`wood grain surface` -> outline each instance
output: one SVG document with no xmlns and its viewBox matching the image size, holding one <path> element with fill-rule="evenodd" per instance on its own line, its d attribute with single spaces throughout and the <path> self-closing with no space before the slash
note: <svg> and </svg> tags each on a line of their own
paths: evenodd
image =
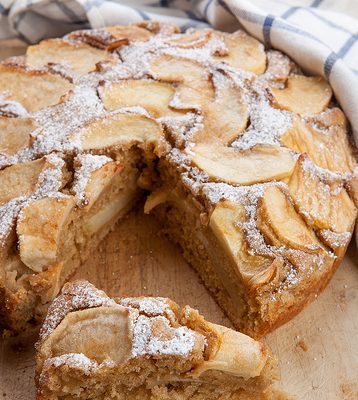
<svg viewBox="0 0 358 400">
<path fill-rule="evenodd" d="M 313 400 L 354 400 L 358 399 L 358 274 L 356 246 L 352 243 L 342 264 L 324 293 L 293 320 L 277 330 L 265 339 L 280 360 L 281 380 L 276 386 L 298 399 Z M 73 279 L 84 278 L 115 296 L 151 295 L 169 297 L 183 305 L 188 304 L 199 309 L 206 318 L 214 322 L 230 326 L 230 323 L 205 289 L 195 273 L 184 260 L 178 247 L 170 242 L 162 235 L 160 226 L 153 217 L 143 214 L 139 209 L 121 221 L 89 259 L 77 272 Z M 36 331 L 27 342 L 22 338 L 10 338 L 2 340 L 0 350 L 0 398 L 14 400 L 33 399 L 35 395 L 33 379 L 34 371 L 34 359 L 33 342 L 36 338 Z"/>
<path fill-rule="evenodd" d="M 358 400 L 358 262 L 356 246 L 352 243 L 340 267 L 324 293 L 293 320 L 269 335 L 266 340 L 280 360 L 281 380 L 276 386 L 297 399 L 312 400 Z M 92 255 L 87 263 L 81 267 L 73 278 L 84 278 L 106 291 L 111 295 L 122 296 L 150 295 L 169 297 L 183 305 L 188 304 L 199 309 L 205 318 L 230 327 L 230 323 L 202 285 L 198 277 L 181 256 L 180 250 L 163 236 L 159 225 L 152 217 L 143 215 L 141 211 L 135 211 L 119 223 L 102 244 Z M 33 345 L 37 335 L 36 329 L 30 337 L 2 338 L 0 342 L 0 399 L 17 400 L 32 400 L 35 396 L 35 388 L 33 379 L 35 362 Z M 0 56 L 12 54 L 0 44 Z"/>
</svg>

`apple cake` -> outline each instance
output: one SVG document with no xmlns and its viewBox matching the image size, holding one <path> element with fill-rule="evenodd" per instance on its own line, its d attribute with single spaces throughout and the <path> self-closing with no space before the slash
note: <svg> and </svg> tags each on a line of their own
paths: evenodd
<svg viewBox="0 0 358 400">
<path fill-rule="evenodd" d="M 266 399 L 266 393 L 277 374 L 277 364 L 266 346 L 243 334 L 216 324 L 207 322 L 197 311 L 187 306 L 182 309 L 174 302 L 165 298 L 148 297 L 111 299 L 102 291 L 85 281 L 64 284 L 61 294 L 50 305 L 37 345 L 37 400 L 74 399 L 137 399 L 146 400 L 193 399 L 197 400 Z"/>
<path fill-rule="evenodd" d="M 351 143 L 349 125 L 332 94 L 329 84 L 321 77 L 306 76 L 288 57 L 278 51 L 265 49 L 263 45 L 242 31 L 227 33 L 206 29 L 180 33 L 175 26 L 151 22 L 74 32 L 61 39 L 50 39 L 29 47 L 25 56 L 6 60 L 0 66 L 0 312 L 2 324 L 15 331 L 23 329 L 29 321 L 41 319 L 49 303 L 72 273 L 88 256 L 118 220 L 142 198 L 146 198 L 144 212 L 155 215 L 170 238 L 181 246 L 184 255 L 237 329 L 258 338 L 293 317 L 325 287 L 341 260 L 349 243 L 357 213 L 357 177 L 355 149 Z"/>
</svg>

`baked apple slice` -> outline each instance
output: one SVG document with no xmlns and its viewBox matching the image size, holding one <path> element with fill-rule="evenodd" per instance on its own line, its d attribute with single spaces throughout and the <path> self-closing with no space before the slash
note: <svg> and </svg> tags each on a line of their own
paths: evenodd
<svg viewBox="0 0 358 400">
<path fill-rule="evenodd" d="M 142 107 L 155 117 L 155 118 L 167 116 L 179 116 L 183 113 L 170 108 L 169 105 L 175 94 L 175 87 L 168 83 L 160 82 L 149 80 L 142 80 L 128 79 L 126 80 L 122 80 L 103 87 L 99 89 L 104 105 L 107 110 L 115 110 L 124 107 Z"/>
<path fill-rule="evenodd" d="M 26 266 L 36 272 L 40 272 L 44 269 L 57 261 L 58 254 L 61 250 L 61 244 L 68 229 L 68 225 L 72 218 L 72 212 L 76 204 L 74 197 L 59 198 L 49 197 L 31 202 L 23 208 L 20 214 L 17 225 L 17 234 L 19 238 L 19 249 L 20 257 Z"/>
<path fill-rule="evenodd" d="M 357 209 L 342 184 L 341 179 L 328 178 L 324 179 L 307 157 L 302 155 L 296 164 L 294 171 L 288 183 L 290 193 L 298 210 L 308 224 L 313 226 L 316 229 L 327 229 L 337 233 L 351 232 L 357 215 Z"/>
<path fill-rule="evenodd" d="M 71 68 L 75 73 L 82 74 L 87 73 L 96 69 L 96 64 L 101 61 L 114 61 L 118 58 L 116 56 L 103 50 L 95 48 L 84 43 L 66 41 L 62 39 L 49 39 L 43 41 L 36 45 L 30 46 L 27 48 L 26 57 L 26 64 L 34 68 L 46 66 L 50 63 L 59 64 L 63 64 Z"/>
<path fill-rule="evenodd" d="M 200 48 L 206 45 L 210 40 L 212 36 L 212 32 L 208 30 L 207 31 L 203 30 L 194 30 L 192 31 L 188 31 L 182 34 L 174 35 L 169 39 L 165 40 L 165 43 L 169 44 L 170 46 L 187 49 L 196 48 Z"/>
<path fill-rule="evenodd" d="M 303 219 L 295 210 L 287 195 L 279 187 L 272 185 L 267 188 L 259 202 L 258 211 L 257 225 L 269 244 L 276 246 L 286 245 L 290 248 L 303 251 L 309 253 L 318 253 L 324 251 L 321 244 L 311 229 L 309 229 Z"/>
<path fill-rule="evenodd" d="M 211 57 L 218 62 L 225 62 L 235 68 L 240 68 L 256 74 L 261 74 L 265 71 L 266 65 L 266 56 L 263 44 L 249 35 L 242 31 L 238 31 L 230 34 L 221 32 L 216 32 L 213 34 L 224 42 L 229 52 L 218 55 L 214 55 Z"/>
<path fill-rule="evenodd" d="M 12 156 L 21 150 L 29 147 L 31 142 L 31 132 L 35 131 L 36 124 L 32 119 L 28 118 L 17 118 L 1 117 L 0 115 L 0 152 L 8 156 Z"/>
<path fill-rule="evenodd" d="M 144 146 L 153 145 L 157 148 L 162 137 L 163 133 L 160 124 L 154 120 L 143 115 L 127 113 L 118 113 L 99 119 L 97 119 L 89 123 L 79 132 L 81 145 L 82 150 L 105 150 L 111 147 L 130 147 L 134 144 L 138 144 Z M 74 136 L 78 135 L 75 132 Z"/>
<path fill-rule="evenodd" d="M 152 37 L 152 33 L 148 30 L 134 25 L 129 26 L 115 26 L 98 29 L 88 30 L 83 30 L 72 32 L 65 37 L 67 40 L 85 43 L 97 48 L 109 51 L 113 51 L 122 46 L 139 41 L 147 41 Z"/>
<path fill-rule="evenodd" d="M 249 117 L 249 109 L 245 99 L 245 95 L 242 89 L 236 86 L 228 80 L 220 77 L 220 84 L 216 89 L 215 99 L 203 107 L 204 120 L 203 122 L 204 126 L 202 130 L 197 133 L 193 138 L 194 142 L 208 142 L 208 132 L 210 132 L 210 137 L 226 145 L 230 144 L 233 141 L 244 131 L 247 126 Z"/>
<path fill-rule="evenodd" d="M 352 149 L 348 141 L 346 130 L 343 126 L 338 125 L 334 125 L 322 132 L 315 128 L 315 126 L 304 122 L 301 118 L 295 118 L 291 127 L 280 138 L 281 143 L 291 149 L 303 153 L 307 153 L 312 161 L 320 167 L 338 173 L 351 173 L 355 165 L 355 160 Z"/>
<path fill-rule="evenodd" d="M 84 235 L 89 238 L 96 234 L 101 232 L 121 215 L 128 210 L 129 206 L 137 199 L 139 192 L 137 184 L 139 173 L 137 169 L 131 164 L 131 160 L 127 160 L 124 163 L 113 160 L 106 156 L 87 154 L 83 154 L 76 157 L 74 165 L 75 167 L 74 182 L 71 191 L 76 197 L 77 204 L 81 211 L 81 230 Z"/>
<path fill-rule="evenodd" d="M 248 247 L 245 239 L 245 235 L 239 225 L 240 223 L 244 223 L 247 218 L 245 208 L 240 204 L 228 201 L 222 201 L 217 204 L 210 218 L 210 227 L 219 241 L 226 250 L 227 254 L 230 254 L 237 266 L 238 272 L 245 283 L 251 290 L 256 289 L 269 282 L 275 277 L 279 270 L 280 262 L 272 257 L 266 257 L 258 255 L 253 255 L 248 252 Z"/>
<path fill-rule="evenodd" d="M 165 54 L 154 58 L 151 62 L 150 67 L 150 71 L 154 78 L 166 82 L 174 82 L 177 84 L 176 95 L 170 106 L 176 109 L 199 108 L 213 100 L 215 94 L 211 78 L 205 67 L 197 61 L 180 57 Z"/>
<path fill-rule="evenodd" d="M 11 200 L 21 196 L 29 196 L 35 191 L 39 184 L 39 178 L 42 172 L 52 167 L 52 163 L 48 161 L 46 157 L 33 161 L 25 162 L 10 166 L 0 171 L 0 204 L 4 204 Z"/>
<path fill-rule="evenodd" d="M 193 164 L 207 174 L 212 181 L 220 181 L 236 185 L 249 185 L 274 180 L 281 180 L 289 177 L 292 173 L 295 163 L 295 161 L 289 150 L 278 146 L 264 145 L 257 145 L 249 150 L 240 151 L 232 147 L 226 147 L 214 142 L 208 143 L 199 143 L 192 147 L 187 152 L 191 157 Z"/>
<path fill-rule="evenodd" d="M 73 85 L 66 79 L 58 75 L 53 74 L 41 69 L 28 69 L 22 66 L 11 64 L 0 64 L 0 84 L 1 92 L 5 93 L 7 99 L 17 101 L 23 105 L 29 112 L 34 112 L 46 107 L 54 105 L 59 103 L 61 98 L 73 88 Z"/>
<path fill-rule="evenodd" d="M 291 72 L 294 68 L 294 64 L 289 57 L 278 51 L 274 50 L 269 50 L 267 53 L 267 67 L 262 77 L 270 82 L 282 83 L 286 81 Z"/>
<path fill-rule="evenodd" d="M 301 75 L 293 75 L 287 78 L 286 88 L 282 89 L 271 87 L 272 101 L 273 106 L 290 111 L 294 112 L 301 115 L 312 114 L 317 114 L 325 110 L 331 99 L 332 95 L 332 91 L 328 82 L 321 77 L 308 77 Z"/>
</svg>

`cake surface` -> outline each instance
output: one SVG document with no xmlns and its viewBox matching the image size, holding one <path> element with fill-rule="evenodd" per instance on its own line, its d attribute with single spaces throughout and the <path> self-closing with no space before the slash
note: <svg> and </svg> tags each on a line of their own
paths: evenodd
<svg viewBox="0 0 358 400">
<path fill-rule="evenodd" d="M 2 324 L 13 330 L 23 329 L 28 321 L 42 318 L 49 303 L 76 268 L 83 262 L 112 227 L 142 196 L 147 196 L 144 212 L 153 213 L 161 222 L 168 235 L 181 246 L 185 257 L 198 272 L 207 287 L 238 329 L 257 338 L 290 319 L 324 288 L 340 262 L 351 237 L 357 210 L 355 151 L 349 141 L 349 127 L 344 115 L 335 102 L 329 84 L 319 77 L 307 77 L 287 56 L 265 47 L 242 31 L 229 34 L 211 30 L 190 30 L 182 34 L 173 26 L 155 23 L 143 23 L 139 25 L 73 32 L 62 39 L 51 39 L 29 47 L 26 56 L 7 60 L 0 65 L 0 315 Z"/>
<path fill-rule="evenodd" d="M 37 343 L 37 375 L 38 399 L 153 399 L 197 399 L 265 399 L 272 381 L 277 378 L 276 362 L 265 345 L 229 328 L 207 322 L 197 311 L 187 306 L 182 309 L 169 299 L 148 297 L 111 299 L 86 281 L 78 281 L 64 285 L 61 293 L 51 304 Z"/>
</svg>

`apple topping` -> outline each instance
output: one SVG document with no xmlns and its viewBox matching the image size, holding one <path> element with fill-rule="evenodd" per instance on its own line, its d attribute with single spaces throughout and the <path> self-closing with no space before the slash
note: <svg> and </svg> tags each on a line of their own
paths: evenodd
<svg viewBox="0 0 358 400">
<path fill-rule="evenodd" d="M 316 114 L 325 110 L 331 99 L 332 95 L 332 91 L 328 82 L 321 77 L 308 77 L 301 75 L 292 75 L 287 80 L 286 88 L 282 89 L 271 87 L 272 100 L 273 106 L 303 115 L 308 114 Z"/>
<path fill-rule="evenodd" d="M 320 167 L 334 172 L 343 173 L 351 173 L 355 165 L 355 159 L 344 128 L 338 125 L 333 125 L 326 131 L 321 132 L 311 125 L 306 123 L 299 118 L 295 118 L 293 124 L 280 139 L 281 143 L 291 149 L 303 153 L 307 153 L 313 162 Z"/>
<path fill-rule="evenodd" d="M 225 62 L 235 68 L 240 68 L 256 74 L 260 74 L 264 72 L 266 67 L 266 56 L 264 46 L 260 42 L 242 31 L 238 31 L 230 34 L 221 32 L 216 32 L 213 34 L 223 41 L 228 50 L 228 54 L 218 55 L 211 56 L 218 62 Z"/>
<path fill-rule="evenodd" d="M 97 63 L 101 61 L 112 61 L 117 60 L 115 56 L 103 50 L 98 49 L 81 42 L 71 42 L 60 39 L 48 39 L 50 40 L 45 40 L 36 45 L 29 46 L 26 53 L 26 64 L 32 67 L 42 67 L 52 63 L 59 64 L 63 64 L 70 67 L 75 72 L 79 74 L 84 74 L 89 72 L 95 70 Z"/>
<path fill-rule="evenodd" d="M 12 199 L 22 196 L 27 196 L 34 192 L 37 186 L 39 177 L 42 171 L 47 167 L 47 163 L 45 157 L 34 161 L 26 162 L 10 166 L 0 171 L 0 204 L 6 203 Z"/>
<path fill-rule="evenodd" d="M 98 119 L 86 125 L 80 133 L 81 148 L 85 150 L 107 149 L 111 147 L 136 144 L 143 144 L 145 145 L 152 144 L 157 147 L 163 133 L 160 124 L 154 120 L 143 115 L 135 114 L 127 114 L 117 113 L 104 118 Z"/>
<path fill-rule="evenodd" d="M 122 46 L 138 41 L 148 41 L 153 35 L 146 29 L 141 28 L 140 26 L 131 25 L 129 26 L 115 26 L 92 30 L 83 30 L 72 32 L 64 38 L 74 41 L 86 43 L 92 46 L 109 51 L 113 51 Z"/>
<path fill-rule="evenodd" d="M 120 174 L 123 169 L 123 165 L 119 162 L 115 162 L 108 158 L 108 161 L 103 161 L 103 165 L 99 164 L 97 168 L 92 169 L 87 166 L 85 160 L 82 161 L 84 165 L 78 166 L 75 161 L 75 177 L 71 192 L 76 195 L 77 199 L 84 200 L 84 204 L 86 207 L 87 211 L 91 208 L 104 190 L 110 187 L 113 178 Z M 95 158 L 100 158 L 104 156 L 93 156 L 88 153 L 87 157 Z"/>
<path fill-rule="evenodd" d="M 268 355 L 268 350 L 265 345 L 241 333 L 225 327 L 207 322 L 207 326 L 213 330 L 220 339 L 220 345 L 216 352 L 210 356 L 208 360 L 198 367 L 193 371 L 194 375 L 200 375 L 206 371 L 211 370 L 221 371 L 248 379 L 259 376 L 267 361 Z"/>
<path fill-rule="evenodd" d="M 115 110 L 122 107 L 137 107 L 139 106 L 145 108 L 149 113 L 155 117 L 172 116 L 182 115 L 182 113 L 169 107 L 169 103 L 173 98 L 175 94 L 175 87 L 168 83 L 146 80 L 126 79 L 128 80 L 122 80 L 103 87 L 100 91 L 106 110 Z"/>
<path fill-rule="evenodd" d="M 154 34 L 160 34 L 162 37 L 166 36 L 170 36 L 181 32 L 181 29 L 177 26 L 171 23 L 148 20 L 144 20 L 136 23 L 135 26 L 141 27 L 142 28 Z"/>
<path fill-rule="evenodd" d="M 204 125 L 203 129 L 196 133 L 193 139 L 194 142 L 206 142 L 213 139 L 224 144 L 229 144 L 237 138 L 245 129 L 247 125 L 249 117 L 249 110 L 245 100 L 245 96 L 243 90 L 224 80 L 216 91 L 215 100 L 203 107 L 204 121 Z"/>
<path fill-rule="evenodd" d="M 90 308 L 68 313 L 58 326 L 41 346 L 41 353 L 39 356 L 45 359 L 71 353 L 81 353 L 87 357 L 100 363 L 106 360 L 111 360 L 120 364 L 126 361 L 130 358 L 132 345 L 131 336 L 131 324 L 129 316 L 129 311 L 124 307 L 119 305 L 109 307 L 105 306 Z"/>
<path fill-rule="evenodd" d="M 227 147 L 221 146 L 217 143 L 198 143 L 187 152 L 191 155 L 192 161 L 196 166 L 207 174 L 211 180 L 217 181 L 221 181 L 236 185 L 247 185 L 274 180 L 281 180 L 289 177 L 292 173 L 295 163 L 295 161 L 289 150 L 278 146 L 264 145 L 257 145 L 249 150 L 240 151 L 232 147 Z"/>
<path fill-rule="evenodd" d="M 84 195 L 88 202 L 86 209 L 87 214 L 84 224 L 84 232 L 88 235 L 92 235 L 104 228 L 120 215 L 123 211 L 127 210 L 129 205 L 136 201 L 138 197 L 138 189 L 137 184 L 138 172 L 133 168 L 132 174 L 125 178 L 122 173 L 122 166 L 118 163 L 113 162 L 106 165 L 91 174 L 91 176 L 84 190 Z M 110 193 L 110 195 L 106 197 L 106 193 Z"/>
<path fill-rule="evenodd" d="M 1 117 L 0 115 L 0 152 L 9 156 L 16 154 L 19 151 L 30 146 L 31 138 L 30 134 L 35 129 L 35 123 L 32 119 L 28 118 L 15 118 Z"/>
<path fill-rule="evenodd" d="M 182 34 L 174 35 L 169 39 L 164 41 L 171 46 L 182 48 L 200 48 L 204 46 L 208 43 L 212 36 L 212 32 L 208 30 L 209 31 L 201 30 L 192 31 L 188 32 Z"/>
<path fill-rule="evenodd" d="M 269 186 L 265 191 L 263 197 L 259 200 L 257 225 L 267 241 L 270 245 L 279 246 L 284 245 L 297 250 L 301 250 L 308 253 L 319 253 L 323 251 L 321 244 L 316 237 L 312 230 L 308 228 L 301 216 L 296 212 L 292 204 L 286 194 L 278 186 Z"/>
<path fill-rule="evenodd" d="M 170 105 L 174 108 L 200 108 L 211 101 L 214 97 L 214 90 L 210 76 L 203 65 L 196 61 L 170 55 L 162 55 L 155 58 L 151 61 L 150 70 L 155 79 L 167 82 L 174 82 L 177 84 L 176 95 L 176 102 Z"/>
<path fill-rule="evenodd" d="M 340 179 L 323 179 L 321 175 L 315 172 L 313 164 L 310 163 L 306 156 L 301 156 L 296 165 L 288 184 L 291 195 L 299 212 L 305 219 L 307 223 L 317 229 L 327 229 L 337 233 L 349 232 L 352 230 L 357 213 L 357 209 L 344 188 Z"/>
<path fill-rule="evenodd" d="M 338 108 L 334 107 L 327 110 L 319 114 L 313 115 L 305 118 L 310 123 L 316 124 L 319 127 L 323 129 L 325 128 L 329 128 L 333 125 L 337 125 L 342 127 L 346 127 L 347 123 L 346 117 L 342 111 Z"/>
<path fill-rule="evenodd" d="M 290 58 L 278 51 L 272 50 L 267 51 L 267 67 L 264 74 L 264 78 L 274 82 L 281 82 L 286 81 L 290 73 L 294 67 L 294 63 L 290 59 Z"/>
<path fill-rule="evenodd" d="M 73 88 L 73 85 L 66 79 L 58 75 L 51 74 L 43 70 L 29 70 L 23 67 L 19 66 L 0 64 L 0 85 L 1 91 L 5 93 L 7 99 L 17 101 L 23 105 L 28 111 L 33 112 L 37 111 L 45 107 L 51 106 L 59 103 L 61 98 Z"/>
<path fill-rule="evenodd" d="M 65 198 L 53 198 L 50 197 L 31 202 L 22 209 L 17 225 L 17 232 L 19 239 L 19 243 L 20 257 L 24 264 L 34 271 L 39 272 L 48 267 L 57 260 L 57 255 L 61 248 L 60 246 L 63 236 L 66 232 L 67 226 L 71 219 L 70 215 L 75 205 L 75 201 L 73 197 Z"/>
<path fill-rule="evenodd" d="M 210 218 L 210 227 L 221 244 L 232 257 L 244 282 L 248 285 L 250 289 L 256 289 L 265 284 L 269 283 L 276 275 L 280 268 L 280 262 L 270 257 L 250 254 L 243 232 L 239 227 L 237 223 L 246 221 L 246 212 L 242 205 L 228 201 L 224 201 L 217 204 Z"/>
</svg>

